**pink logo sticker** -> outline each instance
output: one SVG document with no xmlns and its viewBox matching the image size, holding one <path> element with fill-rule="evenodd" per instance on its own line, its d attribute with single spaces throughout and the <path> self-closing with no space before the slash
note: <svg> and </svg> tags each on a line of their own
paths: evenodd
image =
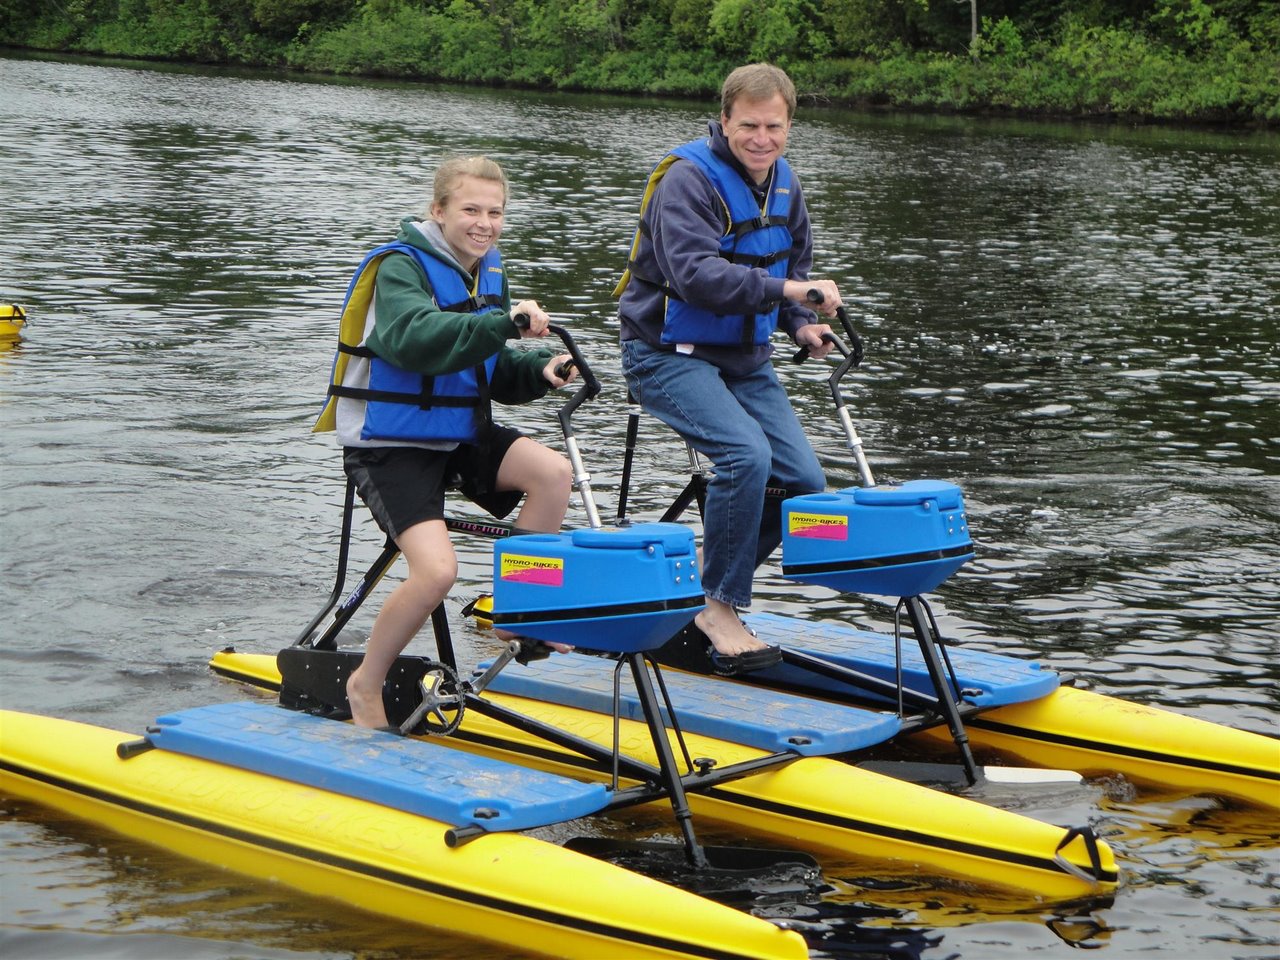
<svg viewBox="0 0 1280 960">
<path fill-rule="evenodd" d="M 564 560 L 559 558 L 536 557 L 512 554 L 501 554 L 499 576 L 504 581 L 544 586 L 562 587 L 564 580 Z"/>
</svg>

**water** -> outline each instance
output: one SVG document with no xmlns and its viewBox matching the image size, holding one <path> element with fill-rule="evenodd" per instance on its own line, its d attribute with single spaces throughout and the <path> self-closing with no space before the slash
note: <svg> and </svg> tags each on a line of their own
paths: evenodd
<svg viewBox="0 0 1280 960">
<path fill-rule="evenodd" d="M 607 388 L 574 422 L 606 518 L 616 503 L 625 421 L 610 291 L 628 246 L 643 177 L 665 147 L 699 132 L 711 105 L 357 82 L 306 82 L 210 72 L 0 58 L 0 206 L 6 218 L 0 297 L 26 304 L 32 319 L 24 343 L 0 354 L 1 472 L 5 618 L 0 634 L 3 706 L 137 731 L 156 714 L 243 695 L 205 666 L 222 645 L 266 653 L 291 640 L 329 591 L 343 479 L 332 440 L 308 433 L 328 366 L 340 294 L 359 256 L 425 202 L 432 168 L 447 148 L 489 152 L 505 164 L 514 190 L 504 248 L 518 296 L 534 296 L 572 329 Z M 878 480 L 944 476 L 965 488 L 980 555 L 933 598 L 944 633 L 981 648 L 1041 660 L 1099 691 L 1250 729 L 1280 733 L 1276 662 L 1280 620 L 1280 143 L 1274 135 L 869 116 L 804 106 L 790 151 L 816 218 L 818 269 L 840 280 L 867 343 L 867 360 L 846 391 Z M 1280 953 L 1280 860 L 1273 816 L 1105 780 L 1070 791 L 990 793 L 988 801 L 1052 822 L 1091 823 L 1117 850 L 1125 880 L 1113 904 L 1060 909 L 915 877 L 889 883 L 871 863 L 826 863 L 829 912 L 874 902 L 894 912 L 863 921 L 866 938 L 927 958 L 1064 957 L 1076 942 L 1114 957 L 1268 957 Z M 7 803 L 0 827 L 0 941 L 7 956 L 491 958 L 495 951 L 205 868 L 32 805 Z M 879 602 L 796 588 L 768 567 L 758 582 L 758 608 L 885 629 L 892 612 Z M 856 482 L 819 365 L 781 365 L 834 486 Z M 631 515 L 653 519 L 682 482 L 683 449 L 655 423 L 645 422 Z M 489 543 L 459 539 L 462 575 L 453 611 L 484 585 Z M 550 402 L 505 412 L 504 418 L 554 445 L 560 439 Z M 459 624 L 455 638 L 464 663 L 490 654 L 487 637 Z M 372 558 L 380 539 L 363 524 L 356 562 Z M 636 816 L 615 829 L 643 833 L 661 825 Z"/>
</svg>

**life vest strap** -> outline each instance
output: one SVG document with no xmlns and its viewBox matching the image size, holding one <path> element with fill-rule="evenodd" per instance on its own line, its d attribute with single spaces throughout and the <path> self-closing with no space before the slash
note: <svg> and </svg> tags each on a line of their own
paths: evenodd
<svg viewBox="0 0 1280 960">
<path fill-rule="evenodd" d="M 790 251 L 780 251 L 771 254 L 763 255 L 754 255 L 738 253 L 720 255 L 731 262 L 749 267 L 766 269 L 773 264 L 787 257 Z M 630 278 L 660 291 L 669 298 L 680 299 L 676 291 L 668 284 L 645 276 L 639 272 L 637 262 L 632 260 L 628 262 Z"/>
<path fill-rule="evenodd" d="M 371 358 L 375 355 L 371 349 L 366 346 L 354 346 L 339 342 L 337 349 L 340 353 L 363 358 Z"/>
<path fill-rule="evenodd" d="M 678 295 L 672 287 L 664 282 L 651 279 L 638 272 L 637 263 L 634 259 L 628 262 L 628 269 L 630 273 L 631 279 L 657 289 L 670 298 L 680 299 Z"/>
<path fill-rule="evenodd" d="M 433 395 L 429 393 L 415 394 L 343 386 L 331 384 L 328 391 L 330 396 L 369 401 L 390 402 L 416 405 L 423 409 L 434 407 L 478 407 L 487 401 L 479 397 L 447 396 Z"/>
<path fill-rule="evenodd" d="M 790 251 L 779 251 L 765 255 L 757 255 L 734 253 L 726 258 L 737 264 L 753 267 L 766 268 L 779 261 L 787 258 Z"/>
<path fill-rule="evenodd" d="M 667 284 L 652 280 L 638 273 L 636 269 L 635 261 L 631 261 L 628 266 L 632 280 L 650 286 L 663 292 L 668 298 L 679 299 L 678 294 Z M 745 348 L 749 348 L 754 345 L 754 315 L 748 314 L 742 317 L 742 331 L 740 343 Z M 736 262 L 744 262 L 758 260 L 768 263 L 774 262 L 768 257 L 754 258 L 743 255 L 739 257 L 725 257 Z M 776 259 L 776 254 L 770 256 Z"/>
<path fill-rule="evenodd" d="M 501 308 L 503 304 L 502 297 L 492 294 L 485 294 L 469 297 L 464 300 L 452 304 L 440 305 L 439 309 L 444 312 L 475 313 L 487 308 Z"/>
<path fill-rule="evenodd" d="M 766 216 L 761 216 L 739 222 L 733 226 L 732 231 L 735 237 L 740 237 L 747 233 L 775 226 L 787 227 L 789 218 L 779 215 Z"/>
</svg>

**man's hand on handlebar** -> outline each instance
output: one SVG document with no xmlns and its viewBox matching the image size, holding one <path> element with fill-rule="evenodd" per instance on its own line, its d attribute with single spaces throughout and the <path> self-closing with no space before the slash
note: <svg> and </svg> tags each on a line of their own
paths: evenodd
<svg viewBox="0 0 1280 960">
<path fill-rule="evenodd" d="M 836 316 L 838 309 L 844 305 L 835 281 L 823 279 L 811 279 L 803 281 L 787 280 L 784 285 L 784 297 L 801 303 L 828 318 Z"/>
<path fill-rule="evenodd" d="M 815 359 L 823 359 L 834 349 L 835 343 L 834 339 L 828 338 L 832 331 L 829 325 L 814 323 L 800 327 L 795 334 L 795 341 L 801 347 L 807 349 L 807 357 Z"/>
</svg>

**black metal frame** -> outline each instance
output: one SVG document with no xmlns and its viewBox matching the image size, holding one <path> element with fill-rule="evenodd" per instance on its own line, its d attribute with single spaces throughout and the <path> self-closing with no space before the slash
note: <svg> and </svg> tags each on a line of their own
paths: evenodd
<svg viewBox="0 0 1280 960">
<path fill-rule="evenodd" d="M 704 792 L 718 785 L 796 761 L 800 755 L 793 752 L 778 753 L 723 767 L 692 760 L 657 661 L 645 653 L 599 654 L 616 660 L 613 703 L 614 742 L 611 750 L 484 698 L 483 689 L 504 666 L 519 655 L 520 645 L 514 642 L 478 682 L 462 680 L 451 698 L 459 713 L 468 708 L 578 754 L 612 774 L 612 799 L 604 809 L 611 810 L 666 798 L 670 802 L 689 864 L 697 870 L 711 869 L 706 853 L 696 836 L 687 797 L 688 792 Z M 349 562 L 355 498 L 355 484 L 349 479 L 345 490 L 336 578 L 328 600 L 297 637 L 293 646 L 326 651 L 337 650 L 337 637 L 400 554 L 390 537 L 377 558 L 340 604 Z M 593 527 L 601 526 L 569 419 L 578 405 L 600 393 L 600 385 L 568 333 L 562 328 L 552 324 L 549 329 L 563 340 L 581 374 L 584 385 L 564 403 L 558 415 L 576 483 Z M 657 768 L 621 754 L 619 733 L 621 714 L 620 673 L 624 666 L 630 669 L 658 761 Z M 456 675 L 458 666 L 444 603 L 440 603 L 430 615 L 439 661 Z M 512 535 L 510 524 L 475 522 L 452 518 L 445 521 L 450 530 L 498 538 Z M 445 838 L 452 847 L 488 832 L 481 826 L 451 828 Z M 665 707 L 686 765 L 681 774 L 668 735 L 661 707 Z M 420 708 L 401 729 L 410 733 L 424 711 Z M 331 623 L 317 636 L 316 631 L 329 612 L 335 612 Z M 639 781 L 637 786 L 620 788 L 620 775 Z M 341 710 L 342 704 L 326 704 Z M 422 695 L 430 696 L 424 684 Z"/>
<path fill-rule="evenodd" d="M 485 698 L 483 688 L 499 670 L 487 671 L 483 685 L 461 680 L 457 694 L 459 711 L 469 709 L 584 757 L 602 771 L 611 771 L 613 797 L 603 810 L 612 810 L 668 798 L 681 834 L 689 864 L 696 869 L 709 869 L 707 857 L 695 834 L 687 793 L 708 791 L 725 783 L 793 762 L 801 756 L 793 752 L 777 753 L 722 767 L 695 762 L 688 749 L 658 663 L 645 653 L 599 654 L 616 661 L 613 706 L 614 742 L 611 750 Z M 337 649 L 336 636 L 363 603 L 399 554 L 390 540 L 350 594 L 339 604 L 349 555 L 353 498 L 349 482 L 339 550 L 339 573 L 328 601 L 298 638 L 294 646 L 329 651 Z M 629 668 L 659 762 L 656 767 L 623 755 L 618 745 L 621 714 L 620 670 Z M 431 619 L 439 661 L 456 673 L 458 666 L 444 603 L 434 609 Z M 464 843 L 487 832 L 482 826 L 454 827 L 445 836 L 450 846 Z M 686 772 L 681 773 L 669 740 L 662 710 L 664 705 L 683 757 Z M 317 626 L 336 605 L 338 610 L 327 629 L 312 640 Z M 623 776 L 640 782 L 636 786 L 621 788 L 618 780 Z M 518 644 L 504 655 L 507 662 L 515 658 Z M 406 723 L 409 733 L 416 724 Z"/>
<path fill-rule="evenodd" d="M 465 741 L 487 745 L 493 739 L 458 728 L 462 710 L 467 708 L 583 758 L 587 767 L 610 774 L 611 799 L 602 812 L 665 799 L 670 802 L 688 864 L 699 874 L 762 868 L 768 863 L 818 867 L 811 856 L 785 851 L 702 846 L 696 837 L 687 795 L 711 792 L 721 785 L 795 762 L 801 755 L 793 751 L 777 752 L 720 767 L 712 759 L 691 757 L 658 662 L 653 653 L 599 654 L 615 661 L 612 748 L 608 748 L 485 698 L 482 690 L 522 649 L 515 641 L 477 681 L 457 680 L 457 664 L 444 603 L 431 613 L 438 655 L 457 683 L 458 714 L 448 731 Z M 981 711 L 976 705 L 960 703 L 964 699 L 931 610 L 921 596 L 901 598 L 895 612 L 895 643 L 899 645 L 896 684 L 809 655 L 783 650 L 785 662 L 849 684 L 848 703 L 865 703 L 858 690 L 896 698 L 904 732 L 946 722 L 959 749 L 970 784 L 979 779 L 961 717 Z M 345 494 L 338 571 L 329 599 L 296 640 L 294 647 L 336 651 L 337 636 L 395 561 L 398 551 L 390 540 L 351 593 L 339 605 L 348 566 L 355 488 L 349 483 Z M 620 749 L 620 675 L 625 665 L 631 672 L 658 760 L 657 766 L 623 755 Z M 584 386 L 562 407 L 559 416 L 574 474 L 593 527 L 601 525 L 569 421 L 572 411 L 585 400 L 598 395 L 600 387 L 566 331 L 553 325 L 583 374 Z M 936 695 L 906 689 L 902 684 L 899 617 L 905 609 L 920 646 Z M 830 334 L 845 358 L 829 382 L 866 485 L 875 484 L 839 392 L 838 380 L 861 359 L 861 346 L 842 311 L 840 316 L 856 345 L 852 351 Z M 695 499 L 701 508 L 707 480 L 691 451 L 693 478 L 662 518 L 675 521 Z M 496 538 L 511 535 L 510 525 L 450 519 L 449 529 Z M 626 495 L 639 410 L 628 427 L 628 450 L 619 502 L 619 524 L 625 524 Z M 465 826 L 447 830 L 445 840 L 451 847 L 485 834 L 484 826 Z M 1077 835 L 1085 836 L 1096 877 L 1100 868 L 1093 835 L 1087 827 L 1071 829 L 1059 845 L 1059 851 Z M 685 765 L 682 773 L 668 737 L 662 710 L 664 704 Z M 323 618 L 337 606 L 334 620 L 318 637 L 314 635 Z M 1058 856 L 1063 869 L 1088 879 L 1088 874 Z M 620 787 L 620 776 L 637 781 L 633 787 Z M 146 740 L 122 748 L 146 748 Z M 921 713 L 906 715 L 908 703 Z M 575 762 L 561 753 L 560 762 Z M 346 703 L 327 705 L 343 710 Z M 423 682 L 422 697 L 430 693 Z"/>
<path fill-rule="evenodd" d="M 978 782 L 979 774 L 964 727 L 963 716 L 976 714 L 980 708 L 972 704 L 963 704 L 963 693 L 931 610 L 921 596 L 900 598 L 895 613 L 895 637 L 898 678 L 895 684 L 808 654 L 783 649 L 783 663 L 850 685 L 849 702 L 861 702 L 857 690 L 896 698 L 899 716 L 906 719 L 906 703 L 922 711 L 913 718 L 920 728 L 946 723 L 958 751 L 965 775 L 971 785 Z M 849 347 L 835 334 L 825 335 L 843 357 L 827 379 L 833 402 L 864 486 L 876 485 L 840 388 L 840 381 L 863 359 L 862 343 L 842 306 L 837 314 L 853 345 Z M 901 679 L 900 616 L 905 608 L 935 692 L 933 696 L 905 688 Z M 691 471 L 690 479 L 660 518 L 666 522 L 676 522 L 695 501 L 702 514 L 709 480 L 696 451 L 686 442 Z M 621 526 L 631 522 L 625 514 L 641 410 L 629 394 L 626 441 L 616 523 Z M 778 686 L 773 682 L 745 674 L 737 679 L 767 686 Z M 786 490 L 766 488 L 766 497 L 782 499 L 787 496 Z M 801 349 L 793 359 L 798 363 L 807 359 L 808 349 Z M 824 689 L 823 696 L 833 695 Z"/>
</svg>

